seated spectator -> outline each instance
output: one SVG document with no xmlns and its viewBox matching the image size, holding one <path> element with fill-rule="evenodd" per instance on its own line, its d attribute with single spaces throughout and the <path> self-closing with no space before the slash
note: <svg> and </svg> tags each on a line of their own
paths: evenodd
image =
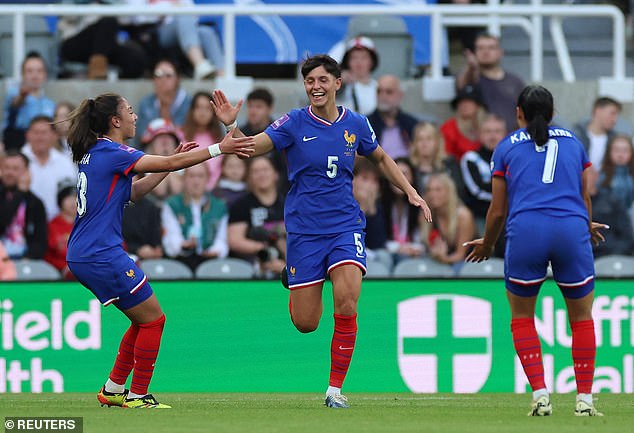
<svg viewBox="0 0 634 433">
<path fill-rule="evenodd" d="M 6 94 L 2 125 L 4 146 L 6 150 L 20 150 L 25 141 L 25 133 L 32 119 L 37 116 L 42 115 L 52 117 L 55 109 L 55 102 L 45 96 L 43 88 L 47 80 L 47 70 L 45 62 L 38 52 L 29 52 L 23 62 L 21 68 L 21 81 L 18 85 L 9 87 Z"/>
<path fill-rule="evenodd" d="M 36 116 L 32 120 L 26 133 L 27 142 L 24 146 L 22 152 L 30 160 L 31 191 L 41 199 L 45 205 L 47 218 L 49 221 L 59 213 L 57 201 L 57 193 L 62 185 L 75 185 L 77 181 L 77 169 L 71 158 L 55 148 L 58 138 L 53 127 L 51 118 L 46 116 Z"/>
<path fill-rule="evenodd" d="M 163 245 L 166 255 L 187 264 L 194 272 L 200 263 L 209 259 L 226 257 L 229 249 L 227 238 L 228 215 L 226 203 L 205 190 L 210 175 L 208 168 L 205 164 L 199 164 L 185 169 L 184 178 L 184 189 L 182 193 L 168 198 L 164 203 L 161 216 L 164 228 Z"/>
<path fill-rule="evenodd" d="M 415 117 L 405 112 L 401 109 L 401 105 L 404 95 L 400 81 L 395 75 L 384 75 L 379 78 L 377 82 L 377 108 L 368 117 L 380 144 L 387 154 L 394 159 L 409 155 L 409 149 L 413 134 L 413 130 L 418 121 Z"/>
<path fill-rule="evenodd" d="M 444 122 L 440 128 L 442 134 L 444 138 L 445 151 L 448 155 L 452 155 L 458 162 L 466 152 L 472 150 L 478 150 L 480 147 L 478 136 L 479 125 L 486 112 L 480 92 L 476 87 L 470 86 L 466 86 L 458 92 L 451 104 L 456 114 Z"/>
<path fill-rule="evenodd" d="M 81 16 L 61 16 L 58 21 L 57 26 L 60 38 L 60 45 L 59 54 L 62 62 L 67 61 L 83 63 L 87 64 L 87 79 L 107 79 L 109 65 L 115 65 L 119 70 L 119 77 L 127 79 L 142 77 L 148 65 L 147 57 L 142 47 L 133 41 L 120 42 L 118 37 L 119 27 L 116 17 L 106 17 L 94 15 L 85 15 Z M 63 0 L 63 3 L 86 4 L 102 4 L 104 0 Z"/>
<path fill-rule="evenodd" d="M 484 236 L 484 224 L 492 196 L 492 186 L 491 163 L 493 152 L 500 141 L 506 136 L 506 132 L 504 119 L 494 114 L 488 114 L 482 121 L 479 132 L 480 149 L 466 152 L 461 159 L 461 169 L 464 186 L 464 202 L 474 215 L 479 235 Z"/>
<path fill-rule="evenodd" d="M 338 93 L 338 99 L 341 104 L 361 114 L 368 115 L 376 109 L 377 101 L 377 83 L 372 77 L 372 72 L 377 68 L 379 61 L 378 55 L 375 48 L 374 42 L 368 37 L 357 37 L 348 41 L 344 55 L 341 61 L 342 76 L 343 82 L 342 87 Z"/>
<path fill-rule="evenodd" d="M 2 241 L 0 241 L 0 281 L 12 281 L 17 279 L 17 272 L 15 264 L 8 255 Z"/>
<path fill-rule="evenodd" d="M 387 236 L 388 240 L 386 244 L 387 249 L 392 255 L 395 264 L 406 258 L 414 258 L 422 256 L 426 251 L 420 239 L 419 220 L 420 209 L 410 203 L 403 191 L 384 179 L 382 186 L 381 198 L 385 215 Z M 415 171 L 414 167 L 408 158 L 403 157 L 395 160 L 397 165 L 410 184 L 415 185 L 414 175 Z"/>
<path fill-rule="evenodd" d="M 621 204 L 623 208 L 627 210 L 631 209 L 634 201 L 634 164 L 632 139 L 628 136 L 622 135 L 615 135 L 609 140 L 601 168 L 601 172 L 599 178 L 599 186 L 602 192 L 607 192 Z"/>
<path fill-rule="evenodd" d="M 66 101 L 61 101 L 56 106 L 53 119 L 54 123 L 54 129 L 58 137 L 58 141 L 55 148 L 72 159 L 72 155 L 70 147 L 68 144 L 67 136 L 70 125 L 70 121 L 66 120 L 74 109 L 76 108 L 74 104 Z"/>
<path fill-rule="evenodd" d="M 122 222 L 122 234 L 127 253 L 136 257 L 140 260 L 151 259 L 155 259 L 163 257 L 162 239 L 163 233 L 163 228 L 161 216 L 161 207 L 157 203 L 146 194 L 124 208 Z M 164 184 L 167 179 L 163 179 Z M 174 175 L 170 174 L 168 178 Z"/>
<path fill-rule="evenodd" d="M 482 93 L 483 101 L 489 112 L 496 114 L 505 119 L 506 128 L 509 132 L 517 129 L 516 114 L 517 99 L 525 85 L 521 78 L 505 70 L 502 66 L 503 51 L 501 47 L 499 38 L 491 34 L 481 33 L 475 38 L 475 51 L 465 50 L 466 68 L 455 78 L 458 92 L 468 85 L 477 86 Z"/>
<path fill-rule="evenodd" d="M 201 91 L 194 94 L 192 101 L 181 129 L 185 141 L 194 141 L 198 143 L 199 147 L 207 148 L 208 146 L 221 141 L 224 136 L 224 125 L 217 117 L 210 102 L 213 96 L 207 92 Z M 222 161 L 225 155 L 221 155 L 206 161 L 210 174 L 208 183 L 206 186 L 207 191 L 211 191 L 216 185 L 220 177 Z"/>
<path fill-rule="evenodd" d="M 265 130 L 273 121 L 274 98 L 271 92 L 264 88 L 255 88 L 247 95 L 246 102 L 246 109 L 247 121 L 240 126 L 241 131 L 247 136 L 253 136 Z"/>
<path fill-rule="evenodd" d="M 608 140 L 612 138 L 616 133 L 614 129 L 623 106 L 617 101 L 608 97 L 599 97 L 594 102 L 591 117 L 589 120 L 576 124 L 573 132 L 583 144 L 586 150 L 595 170 L 600 171 L 601 167 L 606 151 Z"/>
<path fill-rule="evenodd" d="M 197 80 L 223 75 L 224 61 L 224 55 L 222 45 L 218 34 L 212 27 L 198 23 L 200 17 L 189 15 L 173 15 L 163 16 L 147 16 L 125 17 L 120 19 L 133 38 L 140 37 L 149 31 L 155 31 L 158 44 L 162 53 L 168 53 L 176 51 L 185 56 L 193 69 L 193 78 Z M 146 5 L 150 8 L 160 4 L 170 4 L 175 7 L 182 6 L 189 6 L 195 3 L 191 0 L 125 0 L 124 3 L 137 6 Z M 138 30 L 133 27 L 140 27 Z"/>
<path fill-rule="evenodd" d="M 138 146 L 141 136 L 145 131 L 151 121 L 157 118 L 161 118 L 177 127 L 181 127 L 185 119 L 188 110 L 191 104 L 191 97 L 180 85 L 180 78 L 178 69 L 172 61 L 165 59 L 158 62 L 154 68 L 153 77 L 153 82 L 154 92 L 146 96 L 141 99 L 137 113 L 138 117 L 136 125 L 137 136 L 135 141 Z"/>
<path fill-rule="evenodd" d="M 353 180 L 352 184 L 354 197 L 358 203 L 365 216 L 366 221 L 365 234 L 365 242 L 368 258 L 372 258 L 374 251 L 386 249 L 387 236 L 385 216 L 380 196 L 380 173 L 374 164 L 369 160 L 365 158 L 359 158 L 355 163 L 353 174 Z"/>
<path fill-rule="evenodd" d="M 424 197 L 432 212 L 433 224 L 420 224 L 422 231 L 422 240 L 432 258 L 441 263 L 452 265 L 456 273 L 460 270 L 467 254 L 467 247 L 462 245 L 475 237 L 475 226 L 472 214 L 467 207 L 461 203 L 452 180 L 446 173 L 436 173 L 429 177 Z"/>
<path fill-rule="evenodd" d="M 246 195 L 247 191 L 245 179 L 246 175 L 246 161 L 233 154 L 228 154 L 223 157 L 221 172 L 221 176 L 216 187 L 213 191 L 214 195 L 224 200 L 229 209 L 240 197 Z"/>
<path fill-rule="evenodd" d="M 44 259 L 52 265 L 59 271 L 63 278 L 73 280 L 74 278 L 67 265 L 66 256 L 68 239 L 72 230 L 75 218 L 77 214 L 77 195 L 75 186 L 66 186 L 61 188 L 57 195 L 57 201 L 60 212 L 48 223 L 48 247 Z"/>
<path fill-rule="evenodd" d="M 434 173 L 444 172 L 448 173 L 454 182 L 458 191 L 462 191 L 462 182 L 459 163 L 453 156 L 445 154 L 444 149 L 443 138 L 438 128 L 432 124 L 427 122 L 421 122 L 414 128 L 413 142 L 410 148 L 410 158 L 415 170 L 415 185 L 417 190 L 421 192 L 426 190 L 427 181 L 430 175 Z"/>
<path fill-rule="evenodd" d="M 232 256 L 247 260 L 255 264 L 257 269 L 257 275 L 262 278 L 276 278 L 285 267 L 286 235 L 284 221 L 284 198 L 279 192 L 277 185 L 279 176 L 271 160 L 264 155 L 247 160 L 247 181 L 249 193 L 237 200 L 230 208 L 228 235 L 229 248 Z"/>
<path fill-rule="evenodd" d="M 172 155 L 182 139 L 180 131 L 171 124 L 163 119 L 159 118 L 153 120 L 148 126 L 141 140 L 145 153 L 155 155 L 167 156 Z M 182 193 L 183 185 L 182 171 L 171 173 L 148 194 L 148 197 L 153 198 L 160 202 L 169 196 Z"/>
<path fill-rule="evenodd" d="M 21 153 L 11 149 L 2 161 L 0 172 L 0 210 L 0 240 L 4 245 L 10 258 L 15 259 L 29 258 L 34 259 L 43 259 L 47 246 L 47 223 L 45 209 L 42 201 L 29 190 L 30 180 L 28 171 L 29 167 L 29 160 Z"/>
</svg>

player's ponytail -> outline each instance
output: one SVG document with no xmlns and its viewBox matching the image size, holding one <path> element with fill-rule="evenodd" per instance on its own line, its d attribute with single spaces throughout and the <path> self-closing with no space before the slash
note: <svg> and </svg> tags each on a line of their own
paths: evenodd
<svg viewBox="0 0 634 433">
<path fill-rule="evenodd" d="M 517 105 L 523 112 L 526 123 L 526 130 L 536 144 L 541 146 L 547 143 L 549 139 L 548 126 L 553 118 L 554 108 L 554 104 L 552 95 L 545 87 L 538 85 L 529 85 L 523 89 L 519 96 Z"/>
<path fill-rule="evenodd" d="M 70 120 L 70 125 L 68 135 L 68 142 L 72 152 L 73 161 L 78 163 L 88 151 L 96 142 L 99 137 L 108 133 L 110 129 L 110 119 L 114 116 L 118 114 L 118 107 L 122 97 L 113 93 L 106 93 L 93 98 L 85 99 L 69 116 L 66 120 Z"/>
</svg>

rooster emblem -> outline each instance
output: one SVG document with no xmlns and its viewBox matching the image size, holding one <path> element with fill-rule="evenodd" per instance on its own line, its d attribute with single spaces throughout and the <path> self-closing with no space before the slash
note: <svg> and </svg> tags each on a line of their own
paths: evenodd
<svg viewBox="0 0 634 433">
<path fill-rule="evenodd" d="M 289 270 L 290 270 L 291 275 L 293 275 L 293 277 L 296 273 L 296 271 L 295 267 L 291 266 Z"/>
<path fill-rule="evenodd" d="M 129 269 L 131 270 L 125 272 L 126 276 L 131 277 L 129 278 L 133 278 L 135 277 L 135 273 L 133 269 Z"/>
<path fill-rule="evenodd" d="M 344 134 L 344 138 L 347 144 L 347 147 L 352 147 L 354 144 L 356 140 L 356 135 L 354 134 L 349 134 L 348 130 L 345 130 Z"/>
</svg>

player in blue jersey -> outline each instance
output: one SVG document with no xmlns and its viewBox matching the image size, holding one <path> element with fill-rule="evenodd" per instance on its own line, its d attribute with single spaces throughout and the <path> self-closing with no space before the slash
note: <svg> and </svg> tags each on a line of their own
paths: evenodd
<svg viewBox="0 0 634 433">
<path fill-rule="evenodd" d="M 535 85 L 524 88 L 518 99 L 516 112 L 519 129 L 502 140 L 494 152 L 492 164 L 492 201 L 488 211 L 484 238 L 465 243 L 474 247 L 466 261 L 480 262 L 490 257 L 497 239 L 506 221 L 505 282 L 512 315 L 511 328 L 515 349 L 533 391 L 533 404 L 528 416 L 547 416 L 553 412 L 545 382 L 540 342 L 534 323 L 536 300 L 541 285 L 547 276 L 547 266 L 551 264 L 553 276 L 565 299 L 572 332 L 572 354 L 578 394 L 575 411 L 576 416 L 602 416 L 593 405 L 592 392 L 596 347 L 592 310 L 594 281 L 594 265 L 591 243 L 605 240 L 599 230 L 608 226 L 591 221 L 591 201 L 588 191 L 588 168 L 591 164 L 583 146 L 570 131 L 549 125 L 554 113 L 553 96 L 542 86 Z"/>
<path fill-rule="evenodd" d="M 116 94 L 104 94 L 92 99 L 86 99 L 70 116 L 71 123 L 68 138 L 74 160 L 78 165 L 77 200 L 78 204 L 77 215 L 68 243 L 67 262 L 72 274 L 106 306 L 112 303 L 124 313 L 132 322 L 121 342 L 114 366 L 105 385 L 98 393 L 98 400 L 103 405 L 133 408 L 170 408 L 160 403 L 147 391 L 158 353 L 165 317 L 144 273 L 124 251 L 121 230 L 123 208 L 130 201 L 134 201 L 148 193 L 172 171 L 191 166 L 223 153 L 233 153 L 246 158 L 253 150 L 254 140 L 250 138 L 234 138 L 228 135 L 220 142 L 203 149 L 191 150 L 198 145 L 194 142 L 180 144 L 173 156 L 147 155 L 122 143 L 135 136 L 136 115 L 126 99 Z M 132 183 L 133 173 L 154 173 Z M 124 388 L 129 375 L 134 370 L 130 391 Z"/>
<path fill-rule="evenodd" d="M 307 333 L 317 329 L 322 313 L 322 286 L 328 274 L 333 284 L 334 310 L 334 333 L 331 346 L 331 365 L 329 386 L 326 393 L 325 406 L 336 408 L 348 408 L 347 399 L 340 392 L 354 349 L 357 331 L 357 304 L 360 293 L 362 276 L 366 273 L 365 218 L 353 196 L 352 189 L 353 166 L 356 154 L 370 158 L 386 178 L 405 192 L 410 203 L 421 208 L 427 221 L 431 221 L 431 213 L 426 203 L 408 182 L 395 163 L 378 145 L 375 134 L 366 117 L 335 104 L 335 96 L 342 83 L 340 67 L 336 61 L 325 55 L 317 55 L 306 59 L 301 68 L 305 90 L 311 105 L 291 111 L 274 122 L 263 132 L 255 136 L 256 148 L 255 155 L 265 153 L 274 149 L 285 154 L 288 165 L 288 178 L 291 186 L 285 202 L 285 222 L 287 233 L 287 264 L 288 284 L 291 291 L 289 307 L 292 322 L 300 332 Z M 232 105 L 221 91 L 215 90 L 212 103 L 217 114 L 234 136 L 243 136 L 235 121 L 242 102 Z"/>
</svg>

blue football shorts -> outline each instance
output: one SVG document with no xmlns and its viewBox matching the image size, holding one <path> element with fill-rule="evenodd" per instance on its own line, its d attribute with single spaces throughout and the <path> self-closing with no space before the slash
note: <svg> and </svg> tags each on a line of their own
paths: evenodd
<svg viewBox="0 0 634 433">
<path fill-rule="evenodd" d="M 123 252 L 109 261 L 83 262 L 68 262 L 69 268 L 78 281 L 92 292 L 104 306 L 113 304 L 121 310 L 126 310 L 135 306 L 149 298 L 153 293 L 146 276 L 131 258 Z"/>
<path fill-rule="evenodd" d="M 328 274 L 336 267 L 347 264 L 357 265 L 365 276 L 366 268 L 365 233 L 361 232 L 348 232 L 335 234 L 315 235 L 287 233 L 287 266 L 289 289 L 294 290 L 323 282 Z"/>
<path fill-rule="evenodd" d="M 508 225 L 505 255 L 505 276 L 506 288 L 515 295 L 526 297 L 536 296 L 543 282 L 547 277 L 547 268 L 550 261 L 554 280 L 565 297 L 574 299 L 584 297 L 594 290 L 594 263 L 588 223 L 585 218 L 572 216 L 560 217 L 546 216 L 532 211 L 518 214 Z"/>
</svg>

